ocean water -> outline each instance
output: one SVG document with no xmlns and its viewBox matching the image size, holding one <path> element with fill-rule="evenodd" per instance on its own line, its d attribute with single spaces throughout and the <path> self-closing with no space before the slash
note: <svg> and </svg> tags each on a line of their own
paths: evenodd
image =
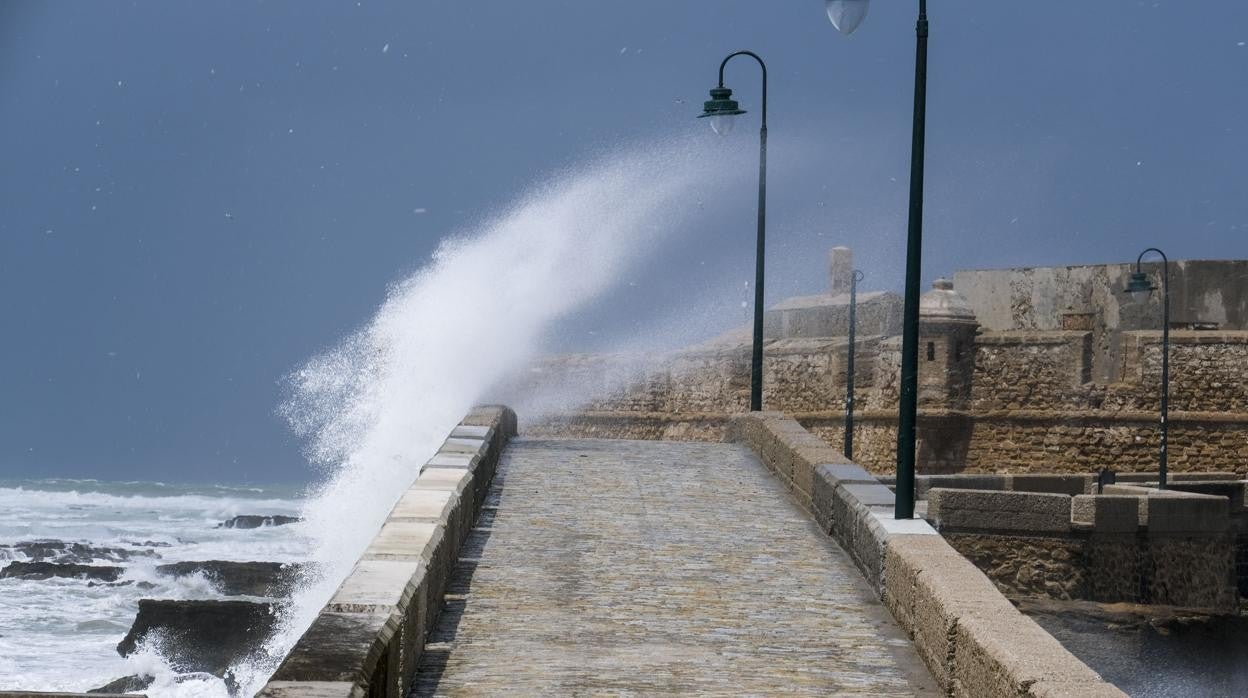
<svg viewBox="0 0 1248 698">
<path fill-rule="evenodd" d="M 175 578 L 156 574 L 155 566 L 180 561 L 216 560 L 296 562 L 307 561 L 311 545 L 303 523 L 247 529 L 216 528 L 225 520 L 243 514 L 298 515 L 303 504 L 295 488 L 172 485 L 158 482 L 106 482 L 91 480 L 50 479 L 0 482 L 0 567 L 31 558 L 10 546 L 26 541 L 49 540 L 81 543 L 91 547 L 89 564 L 125 567 L 119 584 L 92 583 L 84 579 L 0 580 L 0 689 L 83 691 L 131 674 L 146 673 L 158 678 L 149 694 L 223 694 L 220 679 L 175 675 L 157 654 L 144 651 L 123 659 L 115 648 L 131 627 L 141 598 L 194 599 L 224 598 L 203 575 Z"/>
</svg>

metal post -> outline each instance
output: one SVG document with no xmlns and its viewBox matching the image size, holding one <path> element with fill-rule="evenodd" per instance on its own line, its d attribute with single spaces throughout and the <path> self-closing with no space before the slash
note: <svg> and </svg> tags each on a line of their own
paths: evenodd
<svg viewBox="0 0 1248 698">
<path fill-rule="evenodd" d="M 755 276 L 753 342 L 751 362 L 751 378 L 750 411 L 762 411 L 763 334 L 764 322 L 765 223 L 766 197 L 767 110 L 767 68 L 761 57 L 750 51 L 737 51 L 727 56 L 721 63 L 719 71 L 719 86 L 723 88 L 723 79 L 724 69 L 729 60 L 738 55 L 750 56 L 758 62 L 762 71 L 762 110 L 761 115 L 759 181 L 757 216 L 756 264 Z"/>
<path fill-rule="evenodd" d="M 861 271 L 853 270 L 851 276 L 849 311 L 845 410 L 845 428 L 843 453 L 847 459 L 852 460 L 853 454 L 854 407 L 855 371 L 856 335 L 856 296 L 857 284 L 864 276 Z"/>
<path fill-rule="evenodd" d="M 1141 273 L 1141 263 L 1144 256 L 1150 252 L 1155 252 L 1163 258 L 1162 278 L 1163 308 L 1162 346 L 1163 351 L 1162 366 L 1160 415 L 1159 489 L 1167 489 L 1168 477 L 1168 406 L 1169 384 L 1169 355 L 1170 307 L 1168 258 L 1159 248 L 1147 248 L 1137 258 L 1136 272 Z"/>
<path fill-rule="evenodd" d="M 917 416 L 918 337 L 920 289 L 925 130 L 928 24 L 925 0 L 920 0 L 916 31 L 916 59 L 913 114 L 910 194 L 902 342 L 901 385 L 898 426 L 895 513 L 896 519 L 911 519 L 914 512 L 915 444 Z"/>
</svg>

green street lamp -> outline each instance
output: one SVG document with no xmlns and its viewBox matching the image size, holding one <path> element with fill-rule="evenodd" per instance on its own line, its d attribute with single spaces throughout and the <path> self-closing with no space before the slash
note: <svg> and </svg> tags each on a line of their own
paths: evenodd
<svg viewBox="0 0 1248 698">
<path fill-rule="evenodd" d="M 1153 251 L 1162 257 L 1162 293 L 1163 299 L 1162 342 L 1162 364 L 1160 418 L 1159 489 L 1167 489 L 1168 457 L 1168 404 L 1169 382 L 1169 342 L 1170 310 L 1168 257 L 1158 248 L 1148 248 L 1138 255 L 1135 270 L 1131 275 L 1125 290 L 1133 301 L 1140 303 L 1146 301 L 1157 288 L 1141 269 L 1141 263 L 1144 256 Z"/>
<path fill-rule="evenodd" d="M 720 135 L 726 135 L 731 129 L 735 117 L 745 113 L 731 97 L 732 91 L 724 86 L 724 69 L 730 59 L 741 55 L 749 56 L 757 61 L 762 71 L 762 101 L 761 112 L 759 181 L 757 215 L 756 264 L 754 294 L 754 317 L 751 378 L 750 411 L 762 411 L 763 310 L 764 276 L 767 122 L 767 70 L 764 62 L 758 55 L 750 51 L 737 51 L 727 56 L 720 64 L 718 86 L 710 90 L 711 99 L 704 103 L 704 112 L 697 118 L 709 118 L 713 130 Z"/>
<path fill-rule="evenodd" d="M 895 516 L 898 520 L 914 518 L 915 482 L 915 444 L 917 417 L 918 344 L 922 229 L 926 102 L 928 23 L 925 0 L 919 0 L 919 10 L 916 25 L 916 53 L 912 131 L 912 142 L 907 251 L 904 298 L 900 393 L 897 444 Z M 855 30 L 867 14 L 869 0 L 827 0 L 828 15 L 835 27 L 847 35 Z"/>
<path fill-rule="evenodd" d="M 864 278 L 864 274 L 858 270 L 853 270 L 851 276 L 848 327 L 848 338 L 846 380 L 846 387 L 843 453 L 847 459 L 852 460 L 853 453 L 854 405 L 855 376 L 856 330 L 856 299 L 858 282 Z"/>
</svg>

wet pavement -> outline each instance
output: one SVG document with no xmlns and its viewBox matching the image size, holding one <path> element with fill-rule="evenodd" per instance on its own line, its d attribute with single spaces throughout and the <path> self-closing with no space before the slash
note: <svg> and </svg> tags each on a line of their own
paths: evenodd
<svg viewBox="0 0 1248 698">
<path fill-rule="evenodd" d="M 784 489 L 747 450 L 734 444 L 625 441 L 515 439 L 504 454 L 482 518 L 462 550 L 441 617 L 422 657 L 412 695 L 795 694 L 939 695 L 929 674 L 886 610 L 877 601 L 846 554 L 793 505 Z"/>
</svg>

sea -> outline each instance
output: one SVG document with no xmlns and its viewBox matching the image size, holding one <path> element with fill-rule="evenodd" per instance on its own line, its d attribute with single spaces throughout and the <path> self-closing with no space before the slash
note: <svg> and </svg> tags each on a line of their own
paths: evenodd
<svg viewBox="0 0 1248 698">
<path fill-rule="evenodd" d="M 302 522 L 254 528 L 227 528 L 220 525 L 238 515 L 299 516 L 303 502 L 298 486 L 181 485 L 158 482 L 112 482 L 76 479 L 0 480 L 0 570 L 16 560 L 62 561 L 125 567 L 119 579 L 107 583 L 77 578 L 22 579 L 0 578 L 0 690 L 85 691 L 135 673 L 157 677 L 148 694 L 219 695 L 222 687 L 217 677 L 177 675 L 156 651 L 145 650 L 123 659 L 116 649 L 136 618 L 139 599 L 224 599 L 209 580 L 198 574 L 177 578 L 156 574 L 155 566 L 174 562 L 207 560 L 301 562 L 308 560 L 312 544 Z M 39 546 L 22 545 L 37 541 L 48 542 Z"/>
</svg>

